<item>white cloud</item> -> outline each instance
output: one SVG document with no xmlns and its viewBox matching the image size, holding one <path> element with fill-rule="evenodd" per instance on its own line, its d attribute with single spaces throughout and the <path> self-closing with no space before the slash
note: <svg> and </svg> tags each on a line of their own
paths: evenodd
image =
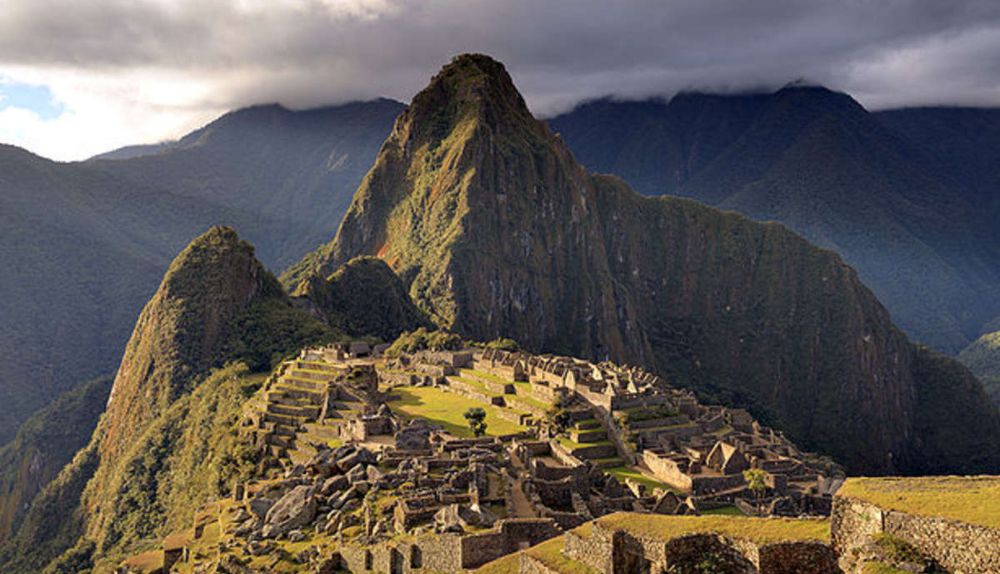
<svg viewBox="0 0 1000 574">
<path fill-rule="evenodd" d="M 407 100 L 455 53 L 485 51 L 505 62 L 533 110 L 542 115 L 564 110 L 578 101 L 601 96 L 642 97 L 695 88 L 731 91 L 778 86 L 800 77 L 850 92 L 869 106 L 939 103 L 1000 104 L 997 81 L 1000 76 L 1000 3 L 988 0 L 901 0 L 890 2 L 775 0 L 636 0 L 620 3 L 593 0 L 243 0 L 0 0 L 0 73 L 21 82 L 47 85 L 66 111 L 56 119 L 42 120 L 15 111 L 0 117 L 0 140 L 58 159 L 78 159 L 119 146 L 175 138 L 235 106 L 275 102 L 298 108 L 382 96 Z"/>
</svg>

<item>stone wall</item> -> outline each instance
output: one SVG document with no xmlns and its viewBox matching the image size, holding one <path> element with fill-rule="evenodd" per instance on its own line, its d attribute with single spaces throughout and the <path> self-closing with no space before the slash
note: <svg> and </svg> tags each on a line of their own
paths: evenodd
<svg viewBox="0 0 1000 574">
<path fill-rule="evenodd" d="M 463 536 L 461 542 L 461 568 L 476 568 L 488 562 L 517 551 L 523 547 L 532 546 L 559 534 L 560 530 L 554 521 L 547 519 L 506 519 L 499 521 L 498 526 L 489 532 Z M 457 569 L 441 569 L 442 572 L 457 572 Z"/>
<path fill-rule="evenodd" d="M 692 488 L 692 482 L 691 477 L 677 467 L 677 463 L 650 450 L 643 451 L 643 462 L 653 473 L 658 480 L 667 484 L 683 492 L 691 492 Z"/>
<path fill-rule="evenodd" d="M 589 535 L 582 536 L 572 531 L 565 534 L 563 553 L 566 557 L 583 563 L 602 574 L 636 574 L 676 570 L 683 572 L 691 571 L 706 559 L 712 560 L 720 571 L 736 574 L 841 574 L 836 554 L 831 547 L 820 542 L 801 541 L 760 544 L 746 539 L 730 537 L 712 533 L 697 533 L 666 539 L 640 537 L 623 530 L 611 530 L 595 523 Z"/>
<path fill-rule="evenodd" d="M 943 518 L 922 516 L 885 509 L 861 500 L 839 496 L 834 499 L 831 515 L 831 525 L 834 548 L 843 556 L 848 556 L 852 549 L 861 548 L 875 535 L 885 533 L 909 543 L 953 574 L 974 574 L 1000 571 L 1000 530 L 973 525 Z"/>
<path fill-rule="evenodd" d="M 762 546 L 758 550 L 758 568 L 761 574 L 840 574 L 837 555 L 830 546 L 816 542 L 784 542 Z"/>
</svg>

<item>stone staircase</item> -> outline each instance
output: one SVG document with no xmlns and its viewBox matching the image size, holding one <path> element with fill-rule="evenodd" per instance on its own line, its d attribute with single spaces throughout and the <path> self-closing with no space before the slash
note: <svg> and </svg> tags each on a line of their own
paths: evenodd
<svg viewBox="0 0 1000 574">
<path fill-rule="evenodd" d="M 265 440 L 272 449 L 272 454 L 280 458 L 302 458 L 291 456 L 305 447 L 310 450 L 299 435 L 310 432 L 310 427 L 322 426 L 323 419 L 332 416 L 327 407 L 332 384 L 344 371 L 336 365 L 320 361 L 293 360 L 285 365 L 281 374 L 267 393 L 267 399 L 263 420 L 269 431 Z M 335 427 L 328 432 L 336 433 Z"/>
</svg>

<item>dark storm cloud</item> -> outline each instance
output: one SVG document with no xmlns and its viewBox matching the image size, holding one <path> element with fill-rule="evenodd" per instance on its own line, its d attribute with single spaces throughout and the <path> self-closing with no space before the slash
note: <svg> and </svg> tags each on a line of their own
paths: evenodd
<svg viewBox="0 0 1000 574">
<path fill-rule="evenodd" d="M 199 78 L 215 86 L 203 103 L 205 107 L 229 107 L 266 101 L 305 106 L 383 95 L 407 100 L 449 57 L 468 50 L 488 53 L 505 62 L 536 112 L 549 113 L 583 99 L 610 94 L 625 97 L 668 95 L 683 89 L 736 90 L 777 86 L 801 78 L 850 92 L 872 107 L 933 103 L 1000 104 L 1000 1 L 796 1 L 788 0 L 560 1 L 442 0 L 438 1 L 348 0 L 141 2 L 126 0 L 0 0 L 0 65 L 70 67 L 107 75 L 127 70 L 157 70 Z"/>
</svg>

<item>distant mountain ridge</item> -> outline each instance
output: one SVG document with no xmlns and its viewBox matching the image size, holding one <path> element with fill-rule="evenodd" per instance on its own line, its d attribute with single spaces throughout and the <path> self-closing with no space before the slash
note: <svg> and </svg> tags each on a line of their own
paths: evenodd
<svg viewBox="0 0 1000 574">
<path fill-rule="evenodd" d="M 870 113 L 848 96 L 822 88 L 791 86 L 773 93 L 744 95 L 680 94 L 667 101 L 624 102 L 601 100 L 585 104 L 548 122 L 588 168 L 621 176 L 646 195 L 670 194 L 694 198 L 707 204 L 744 213 L 755 219 L 781 221 L 817 244 L 840 252 L 893 313 L 895 320 L 917 340 L 954 354 L 982 332 L 984 321 L 1000 313 L 1000 242 L 995 222 L 1000 213 L 1000 112 L 994 110 L 923 108 Z"/>
<path fill-rule="evenodd" d="M 761 224 L 684 199 L 641 197 L 616 177 L 589 175 L 574 159 L 565 145 L 532 117 L 502 65 L 485 56 L 466 55 L 446 66 L 398 119 L 375 164 L 363 182 L 335 238 L 288 270 L 281 280 L 302 294 L 312 276 L 324 277 L 357 255 L 378 256 L 399 274 L 416 304 L 438 323 L 477 341 L 511 336 L 529 349 L 640 364 L 676 379 L 723 403 L 743 404 L 799 441 L 844 461 L 853 472 L 928 472 L 996 468 L 998 461 L 985 445 L 1000 438 L 1000 417 L 975 378 L 959 364 L 909 343 L 871 292 L 836 254 L 813 246 L 778 224 Z M 978 415 L 954 417 L 960 411 Z"/>
<path fill-rule="evenodd" d="M 172 258 L 194 236 L 213 224 L 232 224 L 257 245 L 262 261 L 277 270 L 302 256 L 332 234 L 402 106 L 387 99 L 293 112 L 275 104 L 234 111 L 149 156 L 59 164 L 10 146 L 0 146 L 0 231 L 5 239 L 0 248 L 0 266 L 9 271 L 0 286 L 0 348 L 8 358 L 0 365 L 0 444 L 11 439 L 20 423 L 60 393 L 91 378 L 111 374 L 121 358 L 122 349 L 142 305 L 153 292 Z"/>
</svg>

